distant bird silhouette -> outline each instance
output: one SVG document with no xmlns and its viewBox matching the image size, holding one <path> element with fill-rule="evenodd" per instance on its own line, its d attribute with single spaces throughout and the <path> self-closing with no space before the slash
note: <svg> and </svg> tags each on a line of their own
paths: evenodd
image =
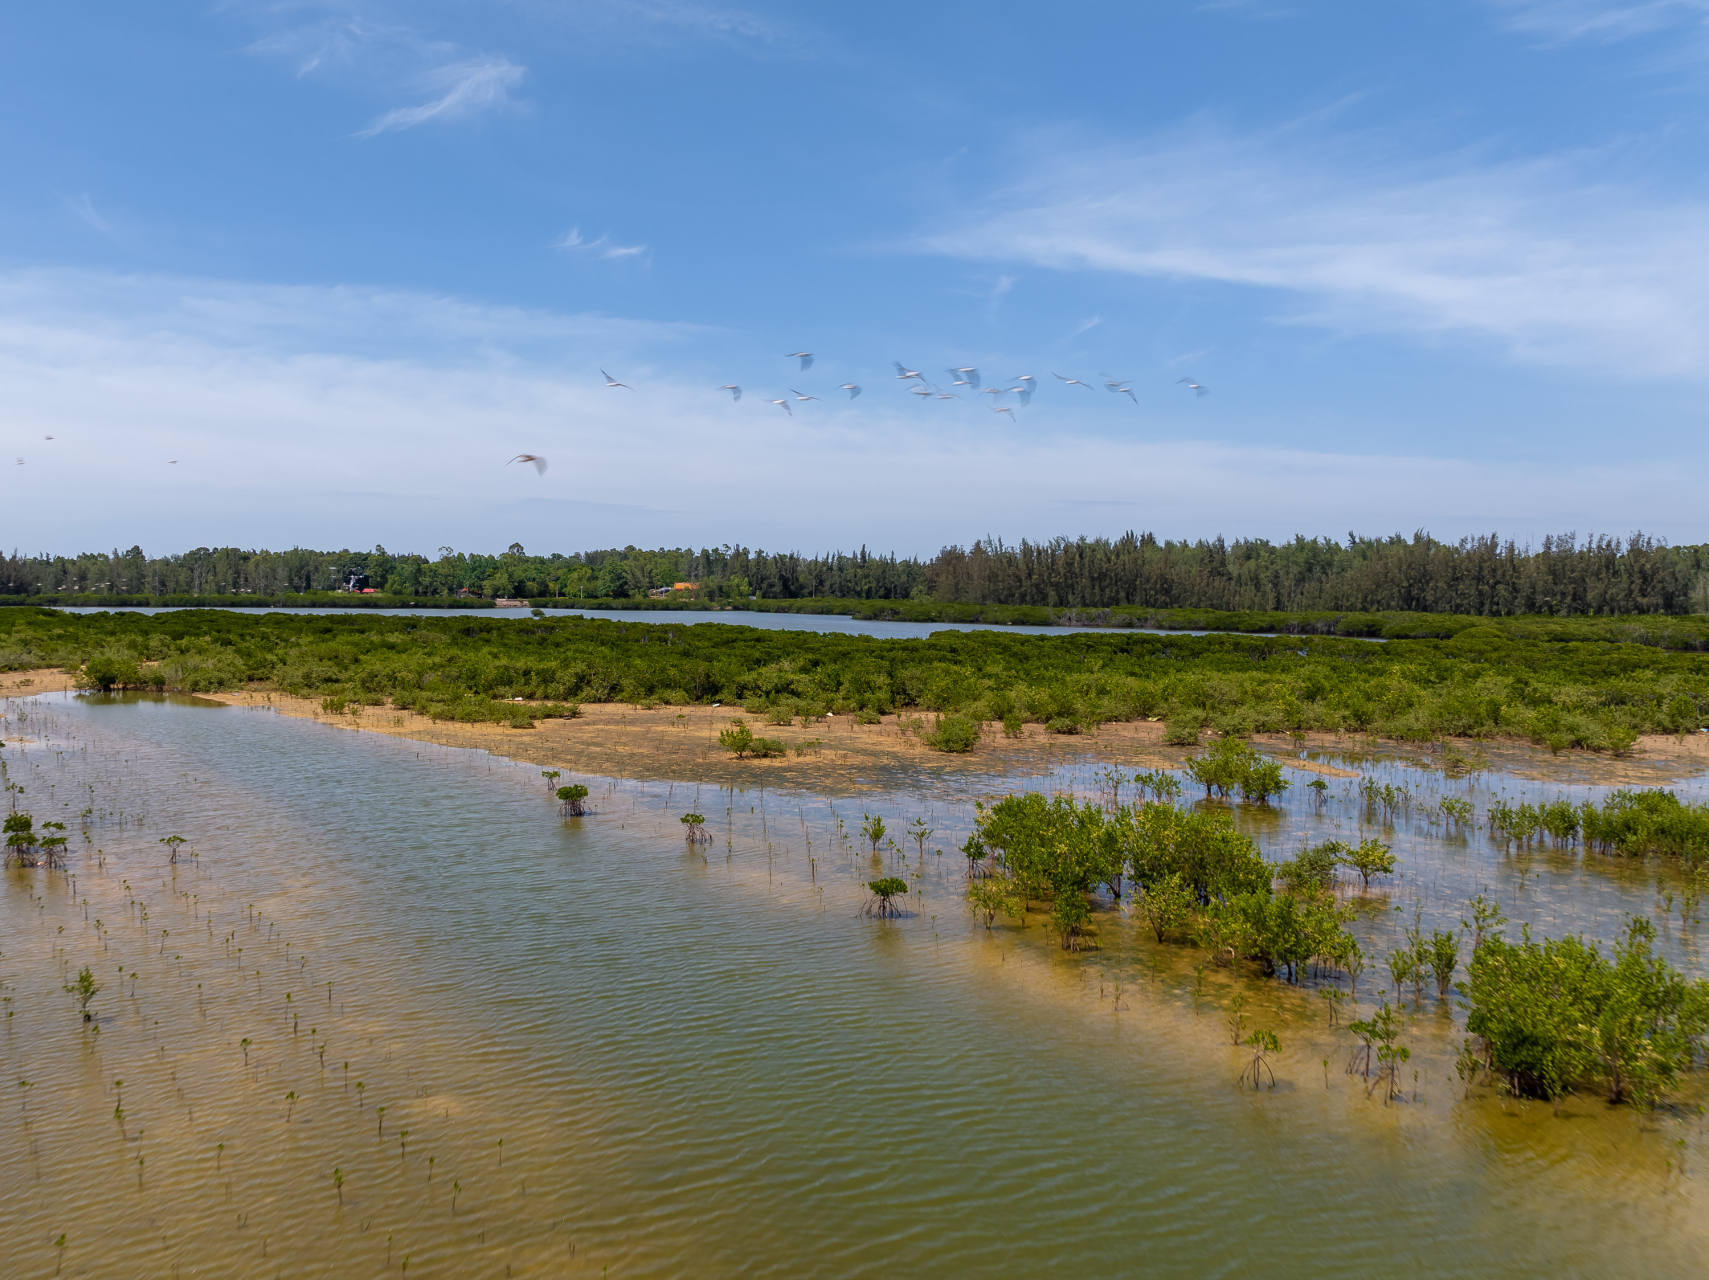
<svg viewBox="0 0 1709 1280">
<path fill-rule="evenodd" d="M 778 406 L 791 416 L 793 416 L 793 412 L 791 407 L 786 399 L 768 399 L 767 402 Z"/>
<path fill-rule="evenodd" d="M 1201 397 L 1209 393 L 1209 388 L 1200 384 L 1189 377 L 1184 377 L 1177 380 L 1177 385 L 1185 384 L 1195 392 L 1196 397 Z"/>
<path fill-rule="evenodd" d="M 507 462 L 507 466 L 517 462 L 531 463 L 535 468 L 538 474 L 543 476 L 548 468 L 548 462 L 546 457 L 524 453 L 518 455 Z"/>
<path fill-rule="evenodd" d="M 56 438 L 52 435 L 47 435 L 43 438 L 50 441 Z"/>
<path fill-rule="evenodd" d="M 851 383 L 839 384 L 838 389 L 842 389 L 849 392 L 849 399 L 851 400 L 857 397 L 861 394 L 862 389 L 859 385 Z"/>
<path fill-rule="evenodd" d="M 804 394 L 795 389 L 790 389 L 799 402 L 814 401 L 821 399 L 818 397 Z"/>
<path fill-rule="evenodd" d="M 800 362 L 800 371 L 806 371 L 810 369 L 814 361 L 813 353 L 804 351 L 793 353 L 786 353 L 786 358 L 799 358 Z"/>
<path fill-rule="evenodd" d="M 897 372 L 896 377 L 901 380 L 918 379 L 924 382 L 923 377 L 920 372 L 905 368 L 900 362 L 893 362 Z"/>
<path fill-rule="evenodd" d="M 614 388 L 633 389 L 633 388 L 612 378 L 612 377 L 602 369 L 600 371 L 604 377 L 608 388 Z"/>
<path fill-rule="evenodd" d="M 736 384 L 724 384 L 720 389 L 731 391 L 733 398 L 733 402 L 739 402 L 742 397 L 742 388 Z"/>
<path fill-rule="evenodd" d="M 1075 378 L 1068 378 L 1058 374 L 1052 374 L 1069 385 L 1080 385 L 1088 389 L 1092 389 L 1091 385 Z"/>
<path fill-rule="evenodd" d="M 176 465 L 179 460 L 169 460 L 168 465 Z M 20 463 L 22 462 L 22 459 L 19 459 Z"/>
<path fill-rule="evenodd" d="M 25 459 L 19 456 L 16 460 L 16 465 L 25 465 Z"/>
</svg>

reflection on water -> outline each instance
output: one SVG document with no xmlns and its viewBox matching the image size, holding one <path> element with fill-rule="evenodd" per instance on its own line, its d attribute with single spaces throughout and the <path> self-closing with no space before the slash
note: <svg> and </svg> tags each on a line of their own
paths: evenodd
<svg viewBox="0 0 1709 1280">
<path fill-rule="evenodd" d="M 591 779 L 595 817 L 560 822 L 534 769 L 471 753 L 272 716 L 149 700 L 9 702 L 7 773 L 38 820 L 62 815 L 75 833 L 72 873 L 7 872 L 0 890 L 0 974 L 8 1003 L 0 1162 L 13 1192 L 0 1205 L 10 1275 L 311 1275 L 432 1275 L 1012 1274 L 1032 1270 L 1198 1275 L 1398 1268 L 1424 1274 L 1694 1272 L 1704 1244 L 1701 1119 L 1683 1112 L 1644 1117 L 1577 1098 L 1564 1110 L 1461 1095 L 1450 1065 L 1450 1015 L 1427 996 L 1410 1019 L 1417 1102 L 1368 1102 L 1310 993 L 1251 980 L 1248 1011 L 1282 1033 L 1278 1090 L 1241 1095 L 1219 1007 L 1242 979 L 1151 945 L 1115 905 L 1098 913 L 1101 949 L 1075 958 L 1056 951 L 1036 922 L 985 931 L 960 906 L 960 844 L 978 788 L 1009 782 L 948 777 L 856 801 Z M 1412 920 L 1454 921 L 1465 896 L 1487 885 L 1516 921 L 1610 937 L 1624 911 L 1654 910 L 1653 870 L 1537 851 L 1525 869 L 1476 832 L 1460 838 L 1423 817 L 1426 788 L 1540 794 L 1547 785 L 1494 774 L 1448 784 L 1398 758 L 1359 766 L 1424 797 L 1392 820 L 1401 873 L 1367 901 L 1357 928 L 1375 946 Z M 1384 824 L 1341 779 L 1318 811 L 1303 795 L 1303 772 L 1282 811 L 1238 811 L 1273 857 L 1309 838 Z M 861 918 L 862 883 L 882 867 L 910 876 L 909 915 L 888 923 Z M 862 805 L 900 828 L 923 815 L 934 834 L 874 857 L 857 839 Z M 98 1031 L 84 1027 L 63 987 L 86 964 L 100 980 Z M 691 852 L 676 818 L 693 804 L 706 814 L 714 843 Z M 1674 920 L 1665 936 L 1675 960 L 1697 967 L 1697 929 Z M 1032 782 L 1091 790 L 1090 770 Z M 188 839 L 175 867 L 162 838 Z"/>
<path fill-rule="evenodd" d="M 737 609 L 726 611 L 700 610 L 546 609 L 541 612 L 548 618 L 584 617 L 653 625 L 690 625 L 704 623 L 746 626 L 760 629 L 860 635 L 884 638 L 922 638 L 938 631 L 999 631 L 1008 633 L 1065 636 L 1083 634 L 1084 628 L 1068 625 L 1037 625 L 946 622 L 920 622 L 856 618 L 848 615 L 776 613 Z M 468 610 L 464 611 L 435 608 L 388 608 L 384 609 L 288 607 L 216 606 L 220 611 L 250 614 L 297 614 L 321 616 L 401 616 L 526 618 L 530 615 L 521 611 Z M 181 611 L 179 608 L 136 606 L 107 609 L 97 606 L 60 606 L 53 607 L 68 613 L 110 612 L 152 614 Z M 1150 634 L 1192 635 L 1253 633 L 1194 630 L 1159 631 L 1141 627 Z"/>
</svg>

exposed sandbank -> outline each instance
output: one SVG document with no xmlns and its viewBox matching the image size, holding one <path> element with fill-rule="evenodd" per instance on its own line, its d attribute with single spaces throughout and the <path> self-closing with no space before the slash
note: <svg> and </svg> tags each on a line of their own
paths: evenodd
<svg viewBox="0 0 1709 1280">
<path fill-rule="evenodd" d="M 476 748 L 562 770 L 589 775 L 852 790 L 892 785 L 888 770 L 948 774 L 1042 774 L 1077 759 L 1104 761 L 1134 769 L 1179 768 L 1187 750 L 1163 745 L 1164 725 L 1157 721 L 1112 722 L 1084 735 L 1047 734 L 1041 725 L 1027 724 L 1019 738 L 1007 738 L 997 724 L 989 724 L 971 753 L 955 754 L 932 751 L 909 726 L 932 721 L 931 713 L 886 715 L 878 725 L 859 725 L 850 717 L 831 717 L 810 725 L 768 725 L 737 707 L 663 706 L 645 710 L 626 704 L 584 704 L 580 718 L 537 721 L 533 730 L 443 721 L 389 707 L 365 708 L 357 715 L 326 713 L 317 698 L 299 698 L 280 691 L 249 690 L 197 695 L 239 707 L 265 707 L 289 716 L 317 720 L 343 729 L 379 733 L 449 746 Z M 1709 771 L 1709 733 L 1645 736 L 1627 759 L 1577 750 L 1553 754 L 1521 740 L 1454 741 L 1463 756 L 1484 752 L 1491 765 L 1527 777 L 1608 785 L 1656 786 Z M 1253 742 L 1294 768 L 1336 778 L 1359 777 L 1359 758 L 1380 750 L 1430 761 L 1430 749 L 1353 734 L 1309 733 L 1301 741 L 1284 734 L 1258 734 Z M 773 758 L 735 760 L 717 744 L 717 733 L 740 717 L 758 734 L 785 743 L 789 754 Z M 8 673 L 0 678 L 0 693 L 19 697 L 74 689 L 74 678 L 56 668 Z M 1302 758 L 1300 750 L 1342 757 L 1338 762 Z"/>
</svg>

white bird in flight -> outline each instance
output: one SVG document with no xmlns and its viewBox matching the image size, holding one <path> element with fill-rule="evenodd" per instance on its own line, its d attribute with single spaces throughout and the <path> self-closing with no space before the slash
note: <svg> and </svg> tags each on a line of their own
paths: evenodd
<svg viewBox="0 0 1709 1280">
<path fill-rule="evenodd" d="M 1016 386 L 1008 389 L 1009 391 L 1015 393 L 1023 406 L 1029 405 L 1032 392 L 1031 388 L 1027 386 Z"/>
<path fill-rule="evenodd" d="M 720 388 L 731 392 L 733 397 L 733 402 L 739 402 L 742 397 L 742 388 L 736 384 L 725 384 Z"/>
<path fill-rule="evenodd" d="M 1190 389 L 1194 390 L 1196 397 L 1201 397 L 1209 392 L 1209 388 L 1198 383 L 1189 377 L 1184 377 L 1177 380 L 1177 385 L 1186 384 Z"/>
<path fill-rule="evenodd" d="M 934 389 L 922 382 L 922 386 L 911 389 L 911 394 L 923 397 L 928 397 L 934 394 Z"/>
<path fill-rule="evenodd" d="M 818 397 L 804 394 L 792 388 L 791 391 L 799 402 L 814 401 L 821 399 Z"/>
<path fill-rule="evenodd" d="M 1017 393 L 1023 406 L 1029 405 L 1031 396 L 1035 388 L 1034 384 L 1037 380 L 1031 375 L 1017 375 L 1013 380 L 1023 385 L 1012 389 Z"/>
<path fill-rule="evenodd" d="M 507 462 L 507 466 L 517 462 L 531 463 L 535 468 L 538 474 L 543 476 L 548 468 L 548 462 L 546 457 L 524 453 L 518 455 Z"/>
<path fill-rule="evenodd" d="M 793 353 L 786 353 L 786 358 L 798 358 L 800 361 L 800 371 L 806 371 L 811 368 L 814 360 L 813 353 L 804 351 Z"/>
<path fill-rule="evenodd" d="M 899 362 L 893 362 L 897 371 L 897 375 L 898 380 L 918 379 L 924 384 L 924 380 L 922 374 L 918 371 L 911 370 L 906 368 Z"/>
<path fill-rule="evenodd" d="M 1137 404 L 1137 399 L 1133 394 L 1131 386 L 1127 385 L 1128 380 L 1111 378 L 1109 374 L 1104 374 L 1106 389 L 1113 393 L 1126 394 Z"/>
<path fill-rule="evenodd" d="M 1075 378 L 1068 378 L 1058 374 L 1052 374 L 1069 385 L 1079 385 L 1091 389 L 1091 385 Z"/>
<path fill-rule="evenodd" d="M 768 399 L 767 402 L 778 406 L 791 416 L 793 416 L 793 412 L 791 407 L 786 399 Z"/>
<path fill-rule="evenodd" d="M 862 389 L 858 384 L 850 383 L 840 384 L 838 388 L 849 392 L 849 399 L 852 400 L 860 395 Z"/>
<path fill-rule="evenodd" d="M 966 385 L 978 386 L 980 379 L 978 369 L 970 366 L 947 370 L 959 380 L 965 380 Z"/>
<path fill-rule="evenodd" d="M 992 407 L 995 412 L 1009 415 L 1011 422 L 1015 421 L 1013 408 L 1006 406 L 1000 406 L 993 404 Z"/>
<path fill-rule="evenodd" d="M 613 388 L 634 389 L 614 379 L 602 369 L 600 371 L 605 379 L 608 388 Z"/>
</svg>

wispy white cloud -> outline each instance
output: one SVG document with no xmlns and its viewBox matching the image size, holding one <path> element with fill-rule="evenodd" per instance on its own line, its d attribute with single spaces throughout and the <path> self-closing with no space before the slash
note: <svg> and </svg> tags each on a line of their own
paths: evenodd
<svg viewBox="0 0 1709 1280">
<path fill-rule="evenodd" d="M 92 229 L 109 238 L 116 238 L 115 228 L 96 209 L 90 196 L 85 193 L 73 198 L 66 198 L 65 203 L 70 212 L 80 221 Z"/>
<path fill-rule="evenodd" d="M 424 84 L 441 95 L 423 104 L 389 110 L 367 128 L 358 132 L 357 136 L 370 137 L 383 133 L 411 128 L 432 120 L 458 119 L 511 104 L 510 92 L 524 77 L 526 69 L 500 57 L 488 57 L 435 68 L 422 77 Z"/>
<path fill-rule="evenodd" d="M 605 7 L 612 33 L 623 39 L 673 39 L 673 34 L 697 41 L 715 43 L 750 56 L 767 57 L 827 56 L 835 53 L 834 47 L 815 31 L 798 20 L 792 21 L 747 9 L 664 0 L 619 0 Z M 581 14 L 583 21 L 592 15 Z"/>
<path fill-rule="evenodd" d="M 1489 0 L 1505 17 L 1507 26 L 1561 40 L 1593 39 L 1610 40 L 1626 38 L 1681 26 L 1700 26 L 1709 20 L 1709 0 L 1578 0 Z"/>
<path fill-rule="evenodd" d="M 553 243 L 551 247 L 561 250 L 577 252 L 603 259 L 621 259 L 641 256 L 647 252 L 647 245 L 634 245 L 628 246 L 612 244 L 608 235 L 602 235 L 594 240 L 586 240 L 578 229 L 573 229 Z"/>
<path fill-rule="evenodd" d="M 553 547 L 718 541 L 730 537 L 727 510 L 680 496 L 740 487 L 776 495 L 744 525 L 743 537 L 779 546 L 849 546 L 884 528 L 889 550 L 928 551 L 987 526 L 991 509 L 1009 511 L 1013 529 L 1030 535 L 1088 531 L 1088 510 L 1106 533 L 1141 527 L 1187 536 L 1317 529 L 1324 491 L 1342 494 L 1337 529 L 1431 529 L 1444 536 L 1494 528 L 1639 527 L 1672 535 L 1701 527 L 1696 459 L 1538 457 L 1517 470 L 1474 459 L 1264 447 L 1124 431 L 1111 437 L 1058 411 L 1051 425 L 993 426 L 986 413 L 947 418 L 923 434 L 916 406 L 865 397 L 840 413 L 790 419 L 754 396 L 734 406 L 689 354 L 710 335 L 694 328 L 469 304 L 420 294 L 66 272 L 0 273 L 0 376 L 8 386 L 7 450 L 53 433 L 55 452 L 31 458 L 43 481 L 18 494 L 9 511 L 20 528 L 49 528 L 69 546 L 144 545 L 161 552 L 207 543 L 502 547 L 513 540 Z M 904 489 L 856 505 L 826 501 L 824 486 L 801 486 L 800 475 L 846 476 L 904 473 L 947 496 L 923 507 Z M 637 445 L 645 447 L 648 481 L 624 507 L 587 504 L 584 478 L 632 471 Z M 503 460 L 525 450 L 554 459 L 545 479 L 504 471 Z M 600 364 L 637 386 L 634 395 L 606 390 Z M 67 511 L 62 486 L 74 483 L 83 500 Z"/>
<path fill-rule="evenodd" d="M 1019 166 L 1031 176 L 923 236 L 925 249 L 961 257 L 1256 287 L 1294 296 L 1300 302 L 1292 318 L 1337 330 L 1456 334 L 1485 339 L 1504 355 L 1530 361 L 1699 378 L 1709 374 L 1709 203 L 1666 199 L 1599 179 L 1596 155 L 1575 154 L 1507 164 L 1456 156 L 1427 168 L 1393 162 L 1368 145 L 1320 144 L 1288 131 L 1243 138 L 1206 128 L 1139 146 L 1080 150 L 1055 147 Z"/>
</svg>

